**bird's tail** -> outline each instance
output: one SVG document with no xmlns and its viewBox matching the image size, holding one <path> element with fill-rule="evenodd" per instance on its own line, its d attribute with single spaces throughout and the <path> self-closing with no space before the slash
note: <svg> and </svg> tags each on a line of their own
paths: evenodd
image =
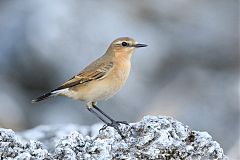
<svg viewBox="0 0 240 160">
<path fill-rule="evenodd" d="M 54 90 L 43 95 L 37 98 L 32 100 L 31 102 L 34 103 L 44 100 L 50 97 L 56 96 L 64 92 L 65 91 L 67 90 L 65 89 L 59 89 L 61 90 L 55 89 L 57 90 Z"/>
</svg>

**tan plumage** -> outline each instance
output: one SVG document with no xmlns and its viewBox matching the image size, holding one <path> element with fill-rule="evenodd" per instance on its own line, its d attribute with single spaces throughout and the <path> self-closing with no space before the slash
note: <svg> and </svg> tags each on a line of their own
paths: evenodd
<svg viewBox="0 0 240 160">
<path fill-rule="evenodd" d="M 63 95 L 68 97 L 86 102 L 89 109 L 96 106 L 96 102 L 101 100 L 105 100 L 109 98 L 115 94 L 125 83 L 129 75 L 131 64 L 130 60 L 132 55 L 136 48 L 141 47 L 146 47 L 147 45 L 137 43 L 133 38 L 123 37 L 124 38 L 119 38 L 112 42 L 108 49 L 104 55 L 93 62 L 79 73 L 70 79 L 62 85 L 56 89 L 48 93 L 43 95 L 32 101 L 33 102 L 37 102 L 45 99 L 49 97 L 59 95 Z M 111 122 L 112 121 L 110 117 Z"/>
</svg>

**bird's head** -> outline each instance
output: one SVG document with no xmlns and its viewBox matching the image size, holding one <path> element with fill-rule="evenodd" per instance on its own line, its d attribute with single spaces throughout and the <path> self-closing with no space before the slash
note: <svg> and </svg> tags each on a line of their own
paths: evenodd
<svg viewBox="0 0 240 160">
<path fill-rule="evenodd" d="M 132 55 L 132 54 L 135 50 L 137 48 L 144 47 L 148 46 L 146 44 L 142 44 L 137 42 L 133 39 L 128 37 L 122 37 L 117 39 L 112 42 L 109 48 L 110 52 L 114 52 L 115 54 L 126 55 Z"/>
</svg>

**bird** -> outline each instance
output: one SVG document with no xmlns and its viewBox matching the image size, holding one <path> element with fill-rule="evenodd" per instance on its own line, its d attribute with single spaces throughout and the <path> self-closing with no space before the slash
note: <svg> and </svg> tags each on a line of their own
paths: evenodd
<svg viewBox="0 0 240 160">
<path fill-rule="evenodd" d="M 122 135 L 119 128 L 119 124 L 129 124 L 125 121 L 117 121 L 115 120 L 104 112 L 97 106 L 97 102 L 107 100 L 114 95 L 123 87 L 129 76 L 130 71 L 131 67 L 131 58 L 136 48 L 140 48 L 148 46 L 145 44 L 139 43 L 133 39 L 128 37 L 121 37 L 116 39 L 111 43 L 106 52 L 102 56 L 91 63 L 78 74 L 74 76 L 64 83 L 55 89 L 37 98 L 32 100 L 32 104 L 46 99 L 50 97 L 54 97 L 59 95 L 68 97 L 73 99 L 82 101 L 86 103 L 86 108 L 103 122 L 105 123 L 105 127 L 109 126 L 114 128 Z"/>
</svg>

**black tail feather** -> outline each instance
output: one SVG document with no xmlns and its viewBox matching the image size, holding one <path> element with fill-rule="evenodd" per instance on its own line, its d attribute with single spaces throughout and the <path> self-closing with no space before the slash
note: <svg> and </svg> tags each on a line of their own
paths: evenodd
<svg viewBox="0 0 240 160">
<path fill-rule="evenodd" d="M 46 99 L 54 95 L 54 94 L 51 93 L 53 92 L 48 92 L 50 93 L 47 93 L 33 100 L 32 99 L 32 103 L 35 103 Z"/>
</svg>

